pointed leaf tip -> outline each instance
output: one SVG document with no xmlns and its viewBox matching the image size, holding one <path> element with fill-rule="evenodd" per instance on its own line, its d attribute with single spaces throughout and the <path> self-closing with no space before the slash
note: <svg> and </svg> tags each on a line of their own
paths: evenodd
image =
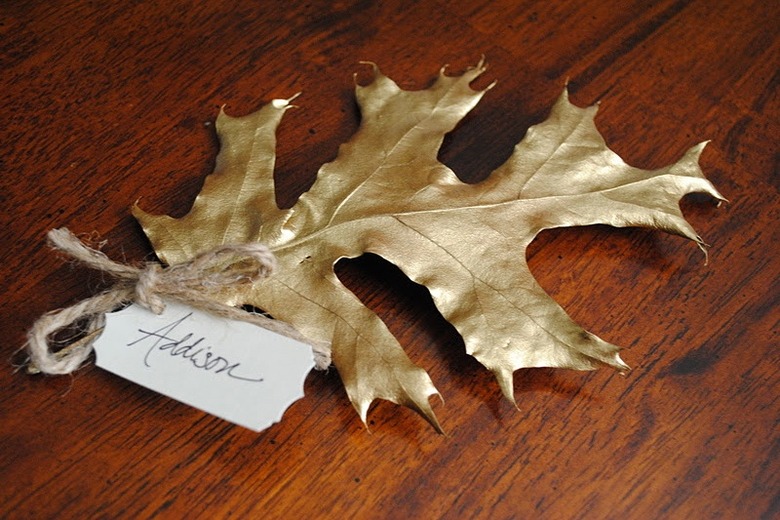
<svg viewBox="0 0 780 520">
<path fill-rule="evenodd" d="M 285 99 L 273 99 L 271 102 L 272 106 L 277 109 L 285 109 L 294 108 L 297 106 L 290 103 L 300 96 L 303 92 L 298 92 L 289 98 Z"/>
<path fill-rule="evenodd" d="M 622 375 L 626 375 L 632 370 L 630 366 L 623 361 L 619 354 L 615 353 L 615 364 L 614 368 L 618 371 L 618 373 Z"/>
<path fill-rule="evenodd" d="M 504 397 L 509 401 L 517 408 L 519 409 L 514 395 L 513 376 L 515 371 L 501 367 L 492 370 Z"/>
<path fill-rule="evenodd" d="M 428 396 L 424 401 L 418 402 L 410 399 L 408 402 L 395 403 L 403 405 L 417 413 L 433 427 L 436 432 L 443 435 L 447 435 L 440 423 L 430 404 L 429 399 L 434 396 L 439 397 L 443 403 L 444 401 L 438 390 Z M 363 424 L 367 431 L 371 432 L 367 418 L 368 412 L 372 403 L 375 399 L 370 400 L 362 400 L 358 403 L 352 402 Z"/>
<path fill-rule="evenodd" d="M 415 403 L 415 406 L 408 406 L 413 409 L 425 419 L 439 434 L 446 435 L 446 434 L 438 420 L 430 404 L 429 399 L 426 399 L 424 403 L 420 406 Z M 441 395 L 437 392 L 435 394 L 431 394 L 429 398 L 436 394 L 441 400 Z"/>
<path fill-rule="evenodd" d="M 482 75 L 488 68 L 483 55 L 479 62 L 474 66 L 468 68 L 463 74 L 460 78 L 464 78 L 469 84 L 476 79 Z M 495 80 L 493 83 L 484 90 L 485 91 L 489 90 L 495 84 Z"/>
</svg>

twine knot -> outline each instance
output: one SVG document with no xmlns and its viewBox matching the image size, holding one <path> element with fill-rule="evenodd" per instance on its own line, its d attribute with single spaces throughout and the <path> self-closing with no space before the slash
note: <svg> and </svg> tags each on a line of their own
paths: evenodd
<svg viewBox="0 0 780 520">
<path fill-rule="evenodd" d="M 138 282 L 135 286 L 135 302 L 145 307 L 158 315 L 164 311 L 165 305 L 162 299 L 155 292 L 156 286 L 161 268 L 158 264 L 150 263 L 139 274 Z"/>
<path fill-rule="evenodd" d="M 313 348 L 316 368 L 324 370 L 330 365 L 330 344 L 308 340 L 286 323 L 220 303 L 217 299 L 219 293 L 227 289 L 236 289 L 270 275 L 276 267 L 275 257 L 266 246 L 258 243 L 221 246 L 200 255 L 188 262 L 163 268 L 159 263 L 150 262 L 140 268 L 111 261 L 102 251 L 88 247 L 66 228 L 53 229 L 47 234 L 49 245 L 87 266 L 112 276 L 117 281 L 109 290 L 66 308 L 46 313 L 37 320 L 28 333 L 27 347 L 30 358 L 30 371 L 51 374 L 68 374 L 79 368 L 89 355 L 98 336 L 105 324 L 105 315 L 130 302 L 138 303 L 156 314 L 162 313 L 165 308 L 164 299 L 173 299 L 221 317 L 248 322 L 308 344 Z M 85 337 L 55 353 L 50 349 L 49 337 L 60 330 L 73 326 L 85 319 Z"/>
</svg>

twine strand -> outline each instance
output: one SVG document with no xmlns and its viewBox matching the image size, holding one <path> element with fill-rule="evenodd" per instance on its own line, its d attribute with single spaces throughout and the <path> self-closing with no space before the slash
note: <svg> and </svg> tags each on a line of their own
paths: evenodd
<svg viewBox="0 0 780 520">
<path fill-rule="evenodd" d="M 52 229 L 47 235 L 49 245 L 88 267 L 98 270 L 115 278 L 116 282 L 109 290 L 81 301 L 69 307 L 45 313 L 34 323 L 27 335 L 27 346 L 32 370 L 50 374 L 68 374 L 78 369 L 91 354 L 94 342 L 105 324 L 105 315 L 130 302 L 138 303 L 158 315 L 165 310 L 164 299 L 176 300 L 220 317 L 248 322 L 307 344 L 312 347 L 316 367 L 322 371 L 330 365 L 330 344 L 306 339 L 288 324 L 221 303 L 215 299 L 220 291 L 252 283 L 271 274 L 276 266 L 276 259 L 267 247 L 258 243 L 221 246 L 195 257 L 192 261 L 163 268 L 159 263 L 150 262 L 140 268 L 112 261 L 102 251 L 88 247 L 66 228 Z M 87 336 L 57 352 L 52 351 L 49 342 L 51 335 L 83 321 Z"/>
</svg>

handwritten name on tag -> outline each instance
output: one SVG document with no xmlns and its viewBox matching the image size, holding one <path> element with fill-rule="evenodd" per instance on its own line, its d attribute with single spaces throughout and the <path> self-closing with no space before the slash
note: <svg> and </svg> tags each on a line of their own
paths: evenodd
<svg viewBox="0 0 780 520">
<path fill-rule="evenodd" d="M 107 314 L 106 328 L 94 345 L 98 366 L 141 385 L 202 410 L 258 432 L 279 421 L 287 408 L 303 395 L 304 379 L 314 366 L 311 347 L 249 323 L 224 319 L 175 302 L 166 302 L 166 310 L 159 316 L 134 303 L 121 311 Z"/>
</svg>

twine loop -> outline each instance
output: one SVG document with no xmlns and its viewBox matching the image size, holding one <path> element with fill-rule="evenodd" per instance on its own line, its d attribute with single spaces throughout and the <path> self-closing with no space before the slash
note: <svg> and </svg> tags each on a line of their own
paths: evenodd
<svg viewBox="0 0 780 520">
<path fill-rule="evenodd" d="M 221 303 L 216 299 L 220 292 L 250 284 L 270 275 L 276 267 L 276 259 L 265 245 L 256 243 L 221 246 L 197 256 L 191 261 L 166 267 L 154 262 L 147 263 L 141 268 L 112 261 L 102 251 L 88 247 L 66 228 L 52 229 L 47 235 L 49 245 L 88 267 L 98 270 L 115 278 L 116 282 L 109 290 L 66 308 L 49 312 L 40 317 L 28 332 L 27 345 L 32 370 L 50 374 L 68 374 L 79 368 L 92 352 L 94 342 L 105 325 L 105 315 L 130 302 L 138 303 L 156 314 L 162 313 L 165 308 L 164 299 L 176 300 L 220 317 L 248 322 L 308 344 L 313 350 L 316 368 L 323 370 L 330 365 L 330 344 L 308 340 L 286 323 Z M 58 331 L 71 327 L 84 320 L 86 336 L 57 352 L 53 352 L 48 339 Z"/>
</svg>

